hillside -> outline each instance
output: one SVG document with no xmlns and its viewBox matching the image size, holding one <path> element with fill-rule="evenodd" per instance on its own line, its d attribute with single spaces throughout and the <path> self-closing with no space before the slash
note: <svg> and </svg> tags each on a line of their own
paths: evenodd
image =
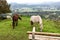
<svg viewBox="0 0 60 40">
<path fill-rule="evenodd" d="M 11 24 L 13 22 L 9 19 L 1 21 L 0 22 L 0 40 L 28 40 L 27 30 L 28 31 L 32 31 L 32 28 L 30 24 L 30 17 L 24 16 L 23 18 L 22 16 L 22 21 L 19 20 L 18 27 L 17 25 L 13 31 L 12 26 Z M 60 33 L 60 22 L 56 21 L 55 23 L 55 21 L 43 19 L 43 24 L 44 28 L 43 26 L 43 32 L 58 33 Z M 39 33 L 40 28 L 39 30 L 39 25 L 35 25 L 38 27 L 36 27 L 36 31 L 38 31 Z"/>
</svg>

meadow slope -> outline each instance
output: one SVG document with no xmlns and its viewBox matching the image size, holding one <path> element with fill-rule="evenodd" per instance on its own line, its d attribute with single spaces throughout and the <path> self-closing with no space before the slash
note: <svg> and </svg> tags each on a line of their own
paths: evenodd
<svg viewBox="0 0 60 40">
<path fill-rule="evenodd" d="M 12 21 L 9 19 L 5 19 L 7 20 L 0 21 L 0 40 L 28 40 L 27 30 L 28 31 L 32 31 L 32 28 L 30 24 L 30 17 L 22 17 L 22 22 L 20 19 L 18 24 L 19 25 L 14 28 L 16 29 L 12 29 L 12 24 L 11 26 Z M 60 24 L 59 26 L 60 23 L 56 24 L 58 23 L 50 20 L 47 21 L 46 19 L 43 19 L 43 26 L 44 24 L 43 32 L 49 32 L 56 33 L 60 33 Z M 39 31 L 39 27 L 36 27 L 36 31 Z M 37 26 L 39 26 L 38 24 Z"/>
</svg>

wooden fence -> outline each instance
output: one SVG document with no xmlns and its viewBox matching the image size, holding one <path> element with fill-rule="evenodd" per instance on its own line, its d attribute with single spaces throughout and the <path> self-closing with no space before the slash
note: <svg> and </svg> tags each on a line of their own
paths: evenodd
<svg viewBox="0 0 60 40">
<path fill-rule="evenodd" d="M 34 26 L 32 32 L 30 31 L 27 32 L 29 40 L 60 40 L 60 34 L 58 33 L 53 33 L 41 32 L 35 32 L 35 28 Z"/>
</svg>

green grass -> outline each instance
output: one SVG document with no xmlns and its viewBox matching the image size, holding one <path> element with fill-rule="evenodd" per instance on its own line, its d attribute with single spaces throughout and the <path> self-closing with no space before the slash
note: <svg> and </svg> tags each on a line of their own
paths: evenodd
<svg viewBox="0 0 60 40">
<path fill-rule="evenodd" d="M 20 20 L 19 19 L 18 26 L 15 27 L 15 29 L 12 29 L 12 24 L 11 26 L 12 22 L 12 21 L 8 19 L 9 20 L 6 20 L 0 21 L 0 40 L 28 40 L 27 30 L 28 31 L 32 31 L 32 28 L 30 24 L 30 17 L 22 17 L 22 21 Z M 49 32 L 56 33 L 60 33 L 60 28 L 59 24 L 56 24 L 56 22 L 49 20 L 48 21 L 45 19 L 43 19 L 43 23 L 44 27 L 43 28 L 43 32 Z M 37 25 L 38 27 L 36 27 L 36 31 L 37 31 L 41 30 L 39 28 L 39 25 Z"/>
</svg>

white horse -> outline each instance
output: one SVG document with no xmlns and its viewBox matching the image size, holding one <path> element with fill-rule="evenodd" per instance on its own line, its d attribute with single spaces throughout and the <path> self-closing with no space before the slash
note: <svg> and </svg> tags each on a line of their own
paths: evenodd
<svg viewBox="0 0 60 40">
<path fill-rule="evenodd" d="M 30 21 L 32 26 L 34 22 L 35 23 L 39 23 L 40 27 L 40 31 L 42 31 L 43 27 L 42 20 L 40 16 L 38 15 L 36 16 L 31 16 Z"/>
</svg>

